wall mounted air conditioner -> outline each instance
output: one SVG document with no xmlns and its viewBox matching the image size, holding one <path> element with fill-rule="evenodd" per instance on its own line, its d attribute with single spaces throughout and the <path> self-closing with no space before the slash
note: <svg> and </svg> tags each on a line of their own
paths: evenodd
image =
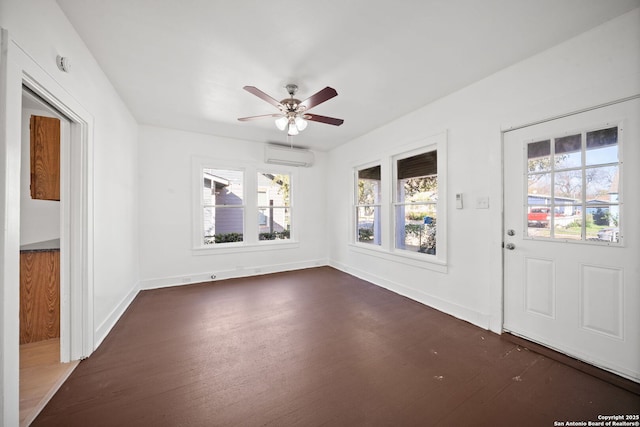
<svg viewBox="0 0 640 427">
<path fill-rule="evenodd" d="M 306 149 L 291 147 L 268 144 L 265 147 L 265 162 L 267 163 L 294 166 L 299 166 L 308 167 L 312 165 L 314 160 L 314 153 Z"/>
</svg>

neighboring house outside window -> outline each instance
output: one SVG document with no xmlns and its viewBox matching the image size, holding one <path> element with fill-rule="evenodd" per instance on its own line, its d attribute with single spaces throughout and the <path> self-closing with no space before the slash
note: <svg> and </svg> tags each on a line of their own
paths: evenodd
<svg viewBox="0 0 640 427">
<path fill-rule="evenodd" d="M 259 240 L 281 240 L 290 238 L 291 216 L 290 193 L 290 175 L 284 174 L 258 173 L 257 178 L 258 223 L 259 229 Z"/>
<path fill-rule="evenodd" d="M 194 190 L 194 200 L 196 204 L 193 216 L 193 250 L 228 248 L 233 251 L 251 250 L 250 247 L 263 247 L 270 244 L 278 245 L 297 244 L 292 238 L 292 182 L 295 172 L 285 168 L 278 168 L 262 170 L 251 164 L 236 164 L 232 167 L 217 167 L 214 159 L 193 158 L 193 173 L 199 184 Z"/>
<path fill-rule="evenodd" d="M 244 227 L 244 213 L 245 209 L 243 187 L 243 172 L 238 170 L 203 169 L 203 203 L 204 241 L 205 245 L 222 243 L 239 242 L 243 241 Z"/>
</svg>

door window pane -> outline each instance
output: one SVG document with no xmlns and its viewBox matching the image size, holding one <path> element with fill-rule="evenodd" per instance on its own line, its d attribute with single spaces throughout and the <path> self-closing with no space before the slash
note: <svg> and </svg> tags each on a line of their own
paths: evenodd
<svg viewBox="0 0 640 427">
<path fill-rule="evenodd" d="M 551 173 L 544 173 L 542 174 L 530 174 L 528 177 L 528 187 L 529 203 L 530 205 L 537 204 L 543 204 L 550 203 L 551 187 Z"/>
<path fill-rule="evenodd" d="M 615 163 L 619 162 L 618 149 L 618 128 L 615 127 L 588 132 L 586 133 L 586 165 L 594 165 L 611 163 Z"/>
<path fill-rule="evenodd" d="M 532 142 L 527 145 L 528 172 L 542 172 L 551 170 L 550 153 L 550 140 L 543 140 L 545 141 Z"/>
<path fill-rule="evenodd" d="M 581 133 L 576 135 L 572 135 L 555 139 L 555 164 L 556 169 L 578 167 L 580 166 L 582 162 L 581 158 L 582 154 L 581 146 L 582 142 L 582 137 Z"/>
<path fill-rule="evenodd" d="M 563 203 L 568 200 L 579 201 L 582 196 L 582 170 L 571 170 L 573 171 L 558 172 L 555 174 L 554 185 L 554 196 L 557 200 L 556 203 L 559 201 Z"/>
<path fill-rule="evenodd" d="M 602 205 L 600 206 L 593 204 L 587 207 L 587 221 L 592 223 L 592 227 L 587 227 L 587 239 L 590 240 L 611 242 L 615 243 L 619 242 L 619 205 Z"/>
<path fill-rule="evenodd" d="M 618 127 L 611 127 L 597 130 L 529 143 L 527 147 L 527 201 L 527 213 L 528 237 L 538 237 L 565 240 L 619 242 L 619 181 L 620 173 L 619 160 Z M 553 152 L 553 162 L 548 160 Z"/>
<path fill-rule="evenodd" d="M 586 169 L 586 195 L 587 203 L 597 200 L 609 203 L 616 203 L 618 198 L 618 185 L 619 169 L 618 165 L 613 166 L 597 167 Z"/>
</svg>

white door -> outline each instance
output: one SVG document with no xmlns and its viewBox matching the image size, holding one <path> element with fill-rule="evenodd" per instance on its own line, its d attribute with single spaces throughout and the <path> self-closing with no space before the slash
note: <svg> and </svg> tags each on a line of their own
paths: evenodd
<svg viewBox="0 0 640 427">
<path fill-rule="evenodd" d="M 636 381 L 640 381 L 640 138 L 639 130 L 640 100 L 634 99 L 507 132 L 504 136 L 504 330 L 554 349 Z"/>
</svg>

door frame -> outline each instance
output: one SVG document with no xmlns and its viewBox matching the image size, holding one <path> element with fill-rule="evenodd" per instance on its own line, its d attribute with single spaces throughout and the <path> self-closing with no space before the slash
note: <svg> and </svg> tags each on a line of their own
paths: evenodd
<svg viewBox="0 0 640 427">
<path fill-rule="evenodd" d="M 61 361 L 84 359 L 94 351 L 93 289 L 94 285 L 93 234 L 93 116 L 16 42 L 5 29 L 0 29 L 0 123 L 4 129 L 0 134 L 0 158 L 4 171 L 0 175 L 0 219 L 3 224 L 0 252 L 0 280 L 4 285 L 0 291 L 2 298 L 0 306 L 1 352 L 0 379 L 2 383 L 2 400 L 0 404 L 0 425 L 18 425 L 19 415 L 19 288 L 20 206 L 20 170 L 23 85 L 28 88 L 71 121 L 69 146 L 64 149 L 61 158 L 61 191 L 63 195 L 61 205 L 61 355 Z"/>
<path fill-rule="evenodd" d="M 505 147 L 506 133 L 556 120 L 611 106 L 640 98 L 640 92 L 633 95 L 601 103 L 580 109 L 570 111 L 570 112 L 516 125 L 501 129 L 501 193 L 501 229 L 502 233 L 501 240 L 503 249 L 501 258 L 502 268 L 501 307 L 500 318 L 501 328 L 501 333 L 507 332 L 504 326 L 506 305 L 505 297 L 506 277 L 505 272 L 506 266 L 504 245 L 505 245 L 506 228 L 505 213 L 505 178 Z M 557 350 L 540 343 L 534 342 L 538 345 L 556 351 Z M 524 335 L 520 338 L 530 339 Z"/>
</svg>

